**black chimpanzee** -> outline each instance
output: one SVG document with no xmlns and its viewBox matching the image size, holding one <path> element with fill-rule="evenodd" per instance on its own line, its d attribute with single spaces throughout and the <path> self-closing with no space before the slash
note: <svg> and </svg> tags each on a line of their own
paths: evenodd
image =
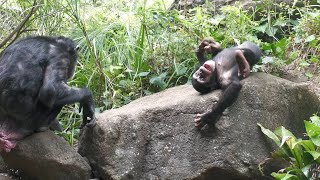
<svg viewBox="0 0 320 180">
<path fill-rule="evenodd" d="M 202 114 L 198 114 L 194 125 L 200 129 L 207 123 L 215 123 L 224 110 L 236 100 L 241 88 L 240 79 L 249 76 L 251 67 L 257 63 L 262 54 L 260 48 L 254 43 L 247 41 L 237 47 L 222 49 L 219 43 L 210 38 L 207 38 L 201 41 L 196 51 L 197 57 L 201 66 L 193 75 L 192 82 L 193 87 L 200 93 L 207 93 L 216 89 L 223 89 L 223 94 L 217 103 L 212 108 L 209 112 Z M 206 60 L 206 54 L 212 54 L 213 58 L 212 60 Z"/>
<path fill-rule="evenodd" d="M 67 80 L 73 76 L 78 56 L 77 48 L 75 44 L 71 39 L 64 37 L 55 37 L 38 36 L 26 38 L 14 43 L 4 50 L 0 58 L 0 151 L 4 151 L 8 152 L 15 147 L 17 141 L 28 135 L 38 131 L 43 131 L 53 124 L 58 125 L 56 117 L 64 105 L 80 102 L 80 106 L 83 110 L 83 119 L 82 126 L 86 125 L 93 127 L 95 123 L 94 106 L 93 96 L 90 90 L 86 88 L 76 88 L 67 86 Z"/>
</svg>

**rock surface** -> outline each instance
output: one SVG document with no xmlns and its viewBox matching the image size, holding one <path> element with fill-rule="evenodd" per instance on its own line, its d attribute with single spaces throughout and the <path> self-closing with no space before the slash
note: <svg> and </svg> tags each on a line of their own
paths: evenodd
<svg viewBox="0 0 320 180">
<path fill-rule="evenodd" d="M 197 113 L 202 113 L 211 108 L 213 101 L 217 101 L 222 92 L 218 90 L 206 95 L 200 95 L 189 85 L 180 86 L 136 100 L 118 109 L 109 110 L 99 115 L 97 125 L 92 129 L 85 128 L 81 135 L 79 150 L 80 154 L 86 156 L 101 179 L 210 179 L 262 179 L 257 165 L 263 160 L 269 156 L 272 149 L 271 143 L 268 138 L 263 135 L 256 123 L 261 123 L 265 128 L 273 129 L 280 126 L 284 126 L 301 138 L 304 131 L 303 120 L 307 119 L 314 113 L 320 110 L 320 103 L 318 97 L 311 93 L 305 85 L 295 83 L 263 73 L 253 73 L 250 77 L 242 81 L 243 87 L 237 100 L 223 115 L 215 126 L 207 126 L 201 131 L 196 130 L 193 121 Z"/>
<path fill-rule="evenodd" d="M 15 148 L 10 152 L 1 154 L 9 169 L 10 168 L 18 169 L 19 173 L 23 179 L 60 180 L 86 180 L 90 179 L 91 173 L 91 169 L 88 163 L 62 138 L 56 135 L 51 131 L 47 131 L 45 132 L 37 133 L 30 136 L 19 142 Z"/>
<path fill-rule="evenodd" d="M 0 173 L 0 180 L 14 180 L 14 178 L 10 177 L 8 174 L 4 173 Z"/>
</svg>

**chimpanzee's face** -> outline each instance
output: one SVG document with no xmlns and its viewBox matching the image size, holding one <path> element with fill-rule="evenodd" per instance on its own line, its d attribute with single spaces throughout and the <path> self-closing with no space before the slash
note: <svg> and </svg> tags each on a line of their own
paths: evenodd
<svg viewBox="0 0 320 180">
<path fill-rule="evenodd" d="M 211 80 L 213 76 L 213 74 L 215 70 L 215 62 L 212 60 L 208 60 L 193 74 L 193 79 L 194 79 L 199 83 L 204 85 L 209 84 L 210 84 Z"/>
</svg>

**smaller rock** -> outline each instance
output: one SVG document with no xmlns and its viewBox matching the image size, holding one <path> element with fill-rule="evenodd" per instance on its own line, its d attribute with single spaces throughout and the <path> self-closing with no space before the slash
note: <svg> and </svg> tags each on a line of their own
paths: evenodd
<svg viewBox="0 0 320 180">
<path fill-rule="evenodd" d="M 56 135 L 51 131 L 47 131 L 34 134 L 20 141 L 17 145 L 12 151 L 8 153 L 2 152 L 1 154 L 5 162 L 8 166 L 8 168 L 18 169 L 22 177 L 26 177 L 34 179 L 41 179 L 52 180 L 63 179 L 82 180 L 86 180 L 90 179 L 91 173 L 91 169 L 89 165 L 81 155 L 76 152 L 64 139 Z"/>
<path fill-rule="evenodd" d="M 0 173 L 4 173 L 7 172 L 7 166 L 4 161 L 2 157 L 0 155 Z M 1 177 L 0 179 L 1 180 Z"/>
<path fill-rule="evenodd" d="M 271 179 L 272 179 L 271 174 L 273 172 L 278 172 L 278 171 L 287 167 L 290 166 L 290 163 L 284 159 L 280 158 L 272 159 L 274 158 L 267 158 L 259 164 L 259 168 L 262 174 Z"/>
<path fill-rule="evenodd" d="M 0 173 L 0 180 L 14 180 L 14 178 L 13 178 L 9 175 L 5 173 Z"/>
</svg>

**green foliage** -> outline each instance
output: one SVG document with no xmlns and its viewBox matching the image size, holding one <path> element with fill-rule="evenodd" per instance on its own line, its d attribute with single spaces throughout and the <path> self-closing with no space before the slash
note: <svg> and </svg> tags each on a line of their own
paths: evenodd
<svg viewBox="0 0 320 180">
<path fill-rule="evenodd" d="M 286 160 L 290 163 L 290 166 L 278 172 L 275 172 L 271 174 L 275 179 L 282 180 L 290 179 L 306 180 L 320 177 L 314 177 L 317 173 L 318 169 L 317 169 L 320 164 L 320 116 L 315 115 L 310 118 L 310 121 L 304 121 L 306 132 L 306 137 L 302 139 L 298 139 L 288 130 L 283 127 L 279 127 L 273 132 L 268 129 L 264 128 L 261 124 L 258 123 L 263 133 L 275 142 L 279 149 L 271 155 L 274 158 L 282 158 Z"/>
<path fill-rule="evenodd" d="M 307 1 L 304 1 L 305 4 L 301 7 L 297 7 L 296 4 L 292 6 L 285 5 L 284 3 L 276 4 L 271 0 L 265 0 L 257 7 L 261 9 L 258 13 L 261 17 L 261 19 L 258 26 L 254 28 L 257 32 L 258 37 L 266 38 L 267 41 L 262 45 L 263 50 L 265 51 L 266 55 L 262 60 L 263 68 L 261 69 L 268 72 L 279 73 L 279 72 L 283 66 L 290 64 L 297 64 L 297 69 L 305 71 L 305 77 L 312 78 L 317 71 L 313 68 L 310 72 L 310 67 L 319 66 L 319 61 L 320 51 L 318 46 L 320 38 L 319 30 L 320 22 L 319 18 L 320 16 L 320 11 L 317 5 L 309 5 Z M 293 2 L 297 3 L 297 1 Z"/>
</svg>

